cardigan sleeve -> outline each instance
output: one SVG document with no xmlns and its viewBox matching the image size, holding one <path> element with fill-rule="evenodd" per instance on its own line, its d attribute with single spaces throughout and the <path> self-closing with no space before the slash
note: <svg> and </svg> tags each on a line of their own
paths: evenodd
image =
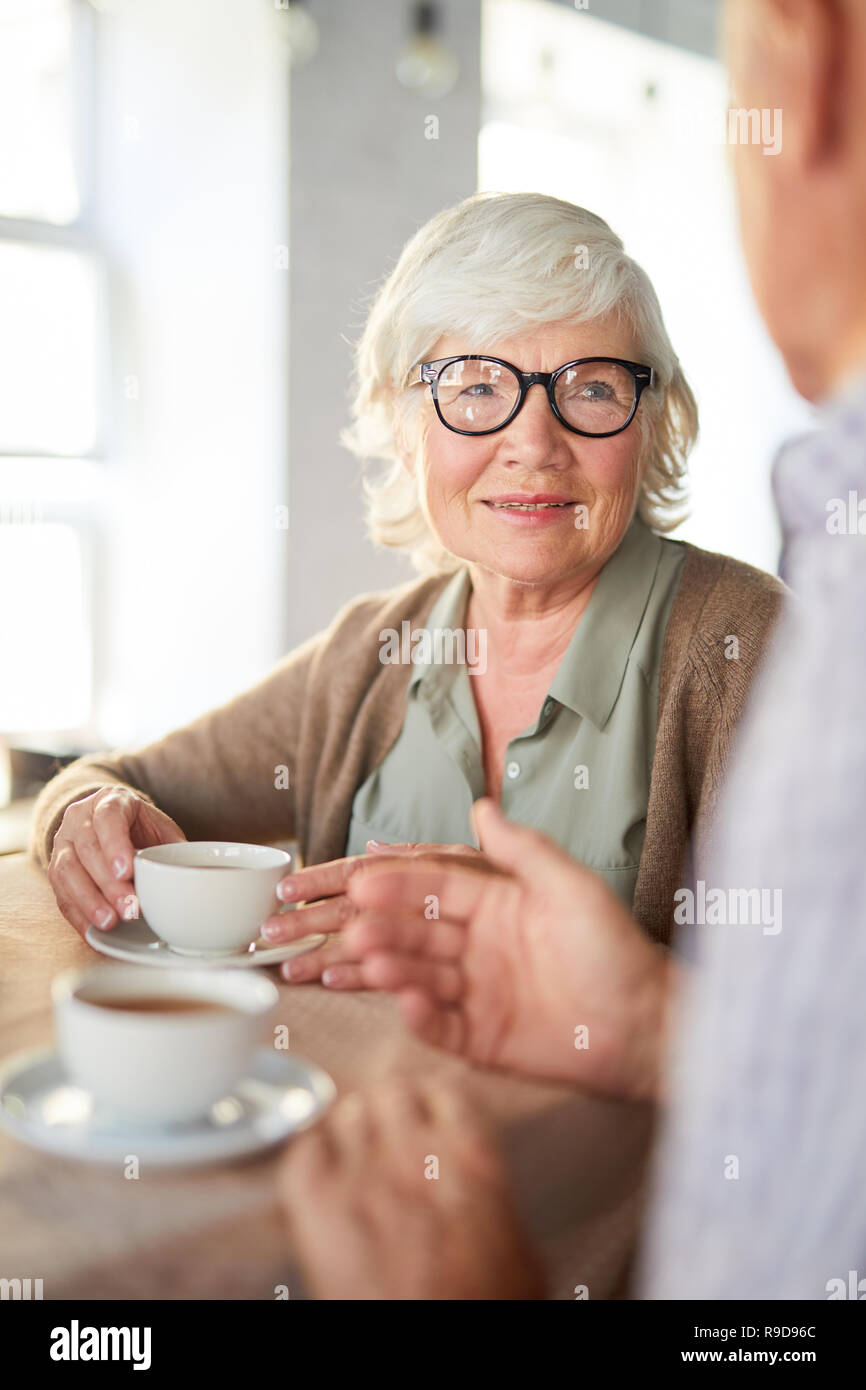
<svg viewBox="0 0 866 1390">
<path fill-rule="evenodd" d="M 258 684 L 186 725 L 145 746 L 132 750 L 116 750 L 84 756 L 64 769 L 42 788 L 35 804 L 28 845 L 29 853 L 44 869 L 49 865 L 55 834 L 69 805 L 106 786 L 128 787 L 171 817 L 189 839 L 230 839 L 259 843 L 294 837 L 296 741 L 310 668 L 327 635 L 323 632 L 289 654 Z"/>
</svg>

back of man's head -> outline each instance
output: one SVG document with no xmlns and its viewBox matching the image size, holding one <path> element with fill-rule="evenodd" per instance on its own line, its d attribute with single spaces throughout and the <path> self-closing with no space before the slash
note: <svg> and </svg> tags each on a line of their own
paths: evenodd
<svg viewBox="0 0 866 1390">
<path fill-rule="evenodd" d="M 820 400 L 858 370 L 866 370 L 866 0 L 726 0 L 725 41 L 732 82 L 728 130 L 738 191 L 742 237 L 756 298 L 771 334 L 781 350 L 796 388 L 811 400 Z"/>
</svg>

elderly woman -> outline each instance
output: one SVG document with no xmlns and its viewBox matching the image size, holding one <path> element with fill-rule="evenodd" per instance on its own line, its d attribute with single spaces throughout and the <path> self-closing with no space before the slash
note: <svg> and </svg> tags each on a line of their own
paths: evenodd
<svg viewBox="0 0 866 1390">
<path fill-rule="evenodd" d="M 781 599 L 777 581 L 743 564 L 663 537 L 680 520 L 686 459 L 698 429 L 695 403 L 668 338 L 653 288 L 606 223 L 587 211 L 544 195 L 477 195 L 435 217 L 413 237 L 378 295 L 359 345 L 354 422 L 346 440 L 362 458 L 385 461 L 385 473 L 367 486 L 373 540 L 410 551 L 425 577 L 393 592 L 360 598 L 250 691 L 144 748 L 81 758 L 48 783 L 36 806 L 31 848 L 47 869 L 62 912 L 80 932 L 137 914 L 131 876 L 134 848 L 186 837 L 270 843 L 297 837 L 307 866 L 282 882 L 281 897 L 305 906 L 269 920 L 265 934 L 277 943 L 314 931 L 338 932 L 352 914 L 346 881 L 365 855 L 388 845 L 441 853 L 478 853 L 468 813 L 477 796 L 494 796 L 510 818 L 541 829 L 607 880 L 654 940 L 667 942 L 688 842 L 699 861 L 710 832 L 731 738 Z M 283 967 L 286 978 L 355 988 L 361 975 L 339 938 Z"/>
</svg>

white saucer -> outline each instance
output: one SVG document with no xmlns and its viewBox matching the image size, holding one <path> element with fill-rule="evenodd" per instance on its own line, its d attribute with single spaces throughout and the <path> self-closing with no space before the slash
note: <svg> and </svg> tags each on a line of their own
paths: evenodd
<svg viewBox="0 0 866 1390">
<path fill-rule="evenodd" d="M 130 922 L 121 921 L 108 932 L 92 926 L 88 928 L 85 938 L 92 947 L 104 954 L 130 962 L 175 968 L 192 967 L 244 967 L 273 965 L 321 946 L 328 938 L 323 934 L 314 934 L 276 947 L 259 937 L 250 948 L 232 954 L 212 956 L 190 956 L 177 953 L 159 939 L 141 918 Z"/>
<path fill-rule="evenodd" d="M 311 1125 L 331 1105 L 337 1090 L 327 1073 L 300 1056 L 263 1049 L 257 1052 L 247 1076 L 201 1120 L 173 1126 L 142 1127 L 98 1114 L 90 1093 L 70 1083 L 57 1053 L 51 1049 L 19 1053 L 0 1066 L 0 1126 L 21 1141 L 37 1149 L 86 1161 L 119 1164 L 134 1154 L 142 1163 L 157 1166 L 182 1166 L 231 1160 L 258 1152 Z"/>
</svg>

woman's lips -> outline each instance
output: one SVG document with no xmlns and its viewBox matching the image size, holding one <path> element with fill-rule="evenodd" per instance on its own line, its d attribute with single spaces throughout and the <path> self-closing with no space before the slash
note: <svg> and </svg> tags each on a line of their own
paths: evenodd
<svg viewBox="0 0 866 1390">
<path fill-rule="evenodd" d="M 573 500 L 545 496 L 519 497 L 506 497 L 491 499 L 485 499 L 483 505 L 493 514 L 512 524 L 519 524 L 536 526 L 555 523 L 572 514 L 576 504 Z"/>
</svg>

